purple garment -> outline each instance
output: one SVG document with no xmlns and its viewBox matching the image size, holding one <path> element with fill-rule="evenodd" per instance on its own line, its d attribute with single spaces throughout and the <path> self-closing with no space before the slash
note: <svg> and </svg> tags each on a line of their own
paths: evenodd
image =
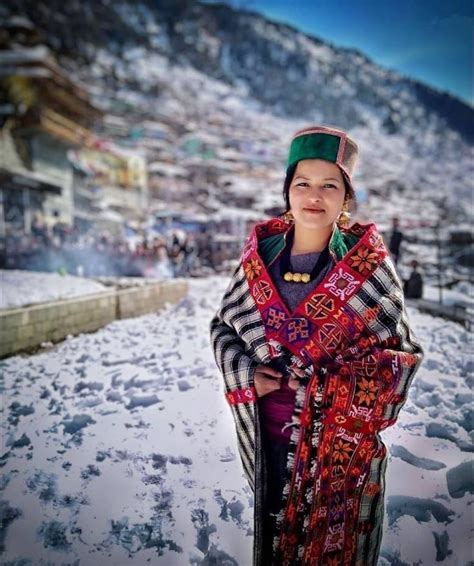
<svg viewBox="0 0 474 566">
<path fill-rule="evenodd" d="M 293 428 L 289 426 L 282 431 L 282 427 L 291 422 L 293 412 L 296 392 L 288 386 L 288 379 L 282 378 L 281 388 L 258 399 L 260 419 L 263 430 L 271 442 L 284 444 L 289 442 Z M 285 282 L 282 278 L 280 272 L 280 256 L 270 266 L 268 271 L 282 299 L 292 312 L 299 304 L 320 282 L 332 266 L 332 260 L 328 259 L 328 264 L 324 266 L 314 280 L 308 283 Z M 291 256 L 291 264 L 295 272 L 306 272 L 310 273 L 320 256 L 319 252 Z"/>
<path fill-rule="evenodd" d="M 281 443 L 288 443 L 290 439 L 292 428 L 288 427 L 282 432 L 284 425 L 291 421 L 291 417 L 293 413 L 296 391 L 291 389 L 288 385 L 288 380 L 283 377 L 280 389 L 259 398 L 258 402 L 261 422 L 263 429 L 265 435 L 270 438 L 272 442 Z"/>
</svg>

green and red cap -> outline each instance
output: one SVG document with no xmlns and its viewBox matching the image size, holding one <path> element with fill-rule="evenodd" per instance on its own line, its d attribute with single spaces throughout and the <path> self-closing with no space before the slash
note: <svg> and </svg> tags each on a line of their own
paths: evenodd
<svg viewBox="0 0 474 566">
<path fill-rule="evenodd" d="M 346 181 L 353 190 L 352 179 L 352 175 L 358 156 L 358 146 L 345 132 L 337 128 L 326 126 L 313 126 L 302 129 L 295 133 L 291 141 L 287 165 L 287 171 L 294 166 L 300 161 L 306 159 L 322 159 L 336 164 L 340 169 Z"/>
</svg>

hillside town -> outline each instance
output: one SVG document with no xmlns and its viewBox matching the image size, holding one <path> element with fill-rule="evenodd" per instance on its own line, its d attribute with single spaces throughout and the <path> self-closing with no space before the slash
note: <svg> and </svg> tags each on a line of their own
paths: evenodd
<svg viewBox="0 0 474 566">
<path fill-rule="evenodd" d="M 87 83 L 58 60 L 44 36 L 27 17 L 12 16 L 2 25 L 0 40 L 1 97 L 0 104 L 0 189 L 3 197 L 0 213 L 0 268 L 54 271 L 87 276 L 107 275 L 168 277 L 228 272 L 238 259 L 244 239 L 256 222 L 284 212 L 281 191 L 285 158 L 283 141 L 297 125 L 295 121 L 276 118 L 248 107 L 243 113 L 239 98 L 229 91 L 222 91 L 223 104 L 196 115 L 199 105 L 205 103 L 207 93 L 194 110 L 163 96 L 158 106 L 148 109 L 127 90 L 120 99 L 104 98 L 102 89 Z M 429 283 L 438 286 L 443 271 L 442 286 L 452 287 L 470 281 L 472 262 L 472 232 L 461 224 L 447 226 L 439 211 L 451 210 L 452 219 L 460 217 L 453 204 L 428 201 L 421 216 L 417 210 L 406 206 L 407 184 L 387 173 L 376 179 L 368 173 L 357 185 L 359 206 L 354 221 L 376 221 L 388 241 L 393 237 L 393 218 L 402 218 L 398 225 L 403 253 L 399 264 L 402 276 L 409 279 L 413 260 L 418 262 Z M 108 59 L 99 53 L 97 59 L 99 85 L 107 81 Z M 183 88 L 201 79 L 189 70 L 182 74 Z M 391 214 L 384 205 L 387 190 L 392 194 Z M 140 60 L 141 52 L 127 54 L 130 64 Z M 361 166 L 367 170 L 374 158 L 369 153 Z M 409 186 L 417 186 L 417 171 L 413 169 Z M 204 89 L 222 87 L 201 83 Z"/>
<path fill-rule="evenodd" d="M 70 73 L 61 67 L 31 22 L 24 18 L 12 17 L 2 29 L 0 41 L 0 58 L 2 87 L 0 144 L 2 207 L 0 216 L 1 268 L 62 270 L 83 275 L 148 275 L 162 271 L 156 264 L 165 259 L 172 264 L 171 273 L 178 275 L 226 269 L 226 263 L 236 258 L 244 235 L 254 223 L 273 210 L 271 206 L 260 214 L 251 210 L 254 199 L 250 191 L 232 199 L 232 207 L 224 211 L 212 198 L 212 189 L 219 190 L 223 199 L 232 195 L 233 175 L 242 174 L 250 166 L 256 169 L 269 158 L 264 150 L 257 151 L 244 140 L 230 137 L 223 142 L 217 133 L 199 131 L 190 125 L 185 131 L 178 121 L 167 115 L 135 125 L 124 118 L 105 113 L 92 103 L 85 86 L 70 78 Z"/>
</svg>

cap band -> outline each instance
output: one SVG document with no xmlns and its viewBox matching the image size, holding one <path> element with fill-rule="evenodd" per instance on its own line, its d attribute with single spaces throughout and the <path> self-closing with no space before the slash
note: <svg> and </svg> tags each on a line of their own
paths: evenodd
<svg viewBox="0 0 474 566">
<path fill-rule="evenodd" d="M 290 147 L 287 168 L 301 160 L 308 159 L 321 159 L 335 163 L 337 163 L 341 140 L 340 136 L 324 133 L 308 133 L 310 134 L 300 135 L 292 140 Z"/>
</svg>

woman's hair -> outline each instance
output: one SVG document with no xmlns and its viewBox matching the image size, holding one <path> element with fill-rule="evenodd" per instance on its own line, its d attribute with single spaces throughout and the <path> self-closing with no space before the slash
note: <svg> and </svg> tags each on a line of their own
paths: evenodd
<svg viewBox="0 0 474 566">
<path fill-rule="evenodd" d="M 286 211 L 290 210 L 289 192 L 291 183 L 293 179 L 297 164 L 297 163 L 288 168 L 283 187 L 283 195 L 286 207 Z M 356 206 L 356 198 L 355 193 L 352 187 L 347 182 L 343 173 L 342 177 L 343 177 L 345 192 L 345 201 L 347 204 L 347 210 L 351 211 L 355 210 Z"/>
</svg>

